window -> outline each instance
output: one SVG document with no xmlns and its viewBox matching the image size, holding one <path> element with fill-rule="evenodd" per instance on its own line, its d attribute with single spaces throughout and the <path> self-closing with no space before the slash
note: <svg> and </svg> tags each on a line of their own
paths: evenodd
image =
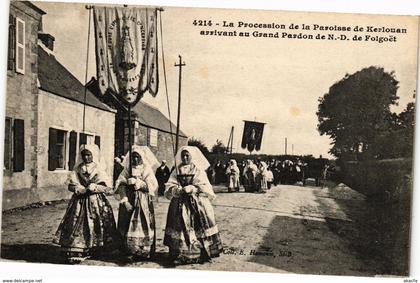
<svg viewBox="0 0 420 283">
<path fill-rule="evenodd" d="M 79 147 L 84 144 L 94 144 L 95 142 L 95 140 L 94 135 L 91 134 L 81 133 L 79 135 Z"/>
<path fill-rule="evenodd" d="M 5 124 L 4 157 L 4 169 L 10 171 L 16 172 L 20 172 L 24 171 L 24 159 L 25 155 L 24 138 L 24 120 L 18 119 L 13 119 L 6 116 Z"/>
<path fill-rule="evenodd" d="M 157 147 L 158 145 L 158 131 L 154 129 L 150 129 L 149 127 L 148 131 L 149 141 L 149 145 L 152 146 Z"/>
<path fill-rule="evenodd" d="M 67 141 L 67 133 L 66 131 L 50 128 L 49 131 L 49 138 L 48 161 L 48 170 L 52 171 L 58 169 L 66 169 L 67 157 L 66 153 Z"/>
<path fill-rule="evenodd" d="M 65 169 L 72 170 L 76 164 L 76 160 L 80 146 L 84 144 L 97 144 L 100 148 L 100 137 L 89 134 L 83 133 L 79 133 L 79 149 L 77 146 L 77 139 L 78 133 L 75 131 L 66 132 L 66 131 L 50 128 L 49 155 L 49 160 L 48 167 L 50 171 L 58 169 Z"/>
<path fill-rule="evenodd" d="M 65 169 L 65 165 L 66 145 L 66 132 L 59 130 L 57 130 L 57 134 L 56 149 L 56 161 L 57 159 L 56 169 Z"/>
<path fill-rule="evenodd" d="M 16 18 L 16 30 L 15 28 L 16 36 L 16 57 L 15 55 L 16 61 L 16 72 L 23 74 L 24 74 L 25 64 L 25 22 L 19 18 L 17 16 Z"/>
<path fill-rule="evenodd" d="M 94 138 L 94 142 L 98 147 L 99 149 L 101 146 L 101 141 L 100 136 L 95 136 Z"/>
<path fill-rule="evenodd" d="M 92 134 L 80 133 L 79 136 L 79 147 L 84 144 L 90 145 L 95 144 L 100 148 L 101 146 L 101 141 L 100 136 L 96 136 Z"/>
<path fill-rule="evenodd" d="M 15 18 L 13 15 L 9 15 L 9 21 L 8 40 L 8 70 L 14 70 L 15 56 L 15 44 L 16 46 L 15 37 Z"/>
</svg>

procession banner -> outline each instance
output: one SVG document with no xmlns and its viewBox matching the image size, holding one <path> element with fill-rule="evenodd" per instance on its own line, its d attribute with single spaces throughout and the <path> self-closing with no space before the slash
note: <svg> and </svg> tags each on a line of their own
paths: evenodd
<svg viewBox="0 0 420 283">
<path fill-rule="evenodd" d="M 265 123 L 250 121 L 243 121 L 245 122 L 244 127 L 241 146 L 244 150 L 246 148 L 247 150 L 251 152 L 255 150 L 258 151 L 261 149 L 262 138 L 263 134 L 264 128 Z"/>
<path fill-rule="evenodd" d="M 51 271 L 64 266 L 77 275 L 82 270 L 112 270 L 107 279 L 117 282 L 133 271 L 138 279 L 153 269 L 157 275 L 183 269 L 181 279 L 217 282 L 205 273 L 197 280 L 194 272 L 219 271 L 224 280 L 234 270 L 235 280 L 267 278 L 285 279 L 284 273 L 313 274 L 323 283 L 326 277 L 318 275 L 350 276 L 352 281 L 365 277 L 411 283 L 418 260 L 418 236 L 412 233 L 416 202 L 415 168 L 414 141 L 418 87 L 419 27 L 420 18 L 410 11 L 393 15 L 365 13 L 361 8 L 355 13 L 332 13 L 260 9 L 223 9 L 176 7 L 152 7 L 116 4 L 111 0 L 100 0 L 108 4 L 71 3 L 36 1 L 7 1 L 4 19 L 8 17 L 8 43 L 3 50 L 9 64 L 4 69 L 4 110 L 2 197 L 0 265 L 36 263 L 37 274 L 45 262 Z M 155 168 L 143 154 L 120 156 L 128 151 L 130 140 L 134 145 L 147 146 L 159 162 L 166 160 L 172 173 L 156 195 Z M 25 277 L 20 266 L 15 274 L 0 278 L 8 282 L 41 281 L 46 277 Z M 76 149 L 83 144 L 100 147 L 100 158 L 96 158 Z M 179 132 L 177 166 L 173 166 L 176 127 Z M 158 69 L 166 94 L 156 96 L 159 84 Z M 204 155 L 208 166 L 201 168 L 197 152 Z M 52 282 L 58 282 L 66 276 L 59 274 Z M 130 162 L 132 173 L 123 170 Z M 124 276 L 114 276 L 117 268 Z M 195 150 L 183 146 L 195 144 Z"/>
<path fill-rule="evenodd" d="M 157 11 L 153 8 L 123 7 L 94 6 L 94 21 L 96 45 L 97 75 L 100 90 L 103 95 L 109 90 L 122 102 L 127 105 L 132 105 L 136 104 L 146 91 L 155 96 L 158 90 L 158 77 L 157 24 Z"/>
</svg>

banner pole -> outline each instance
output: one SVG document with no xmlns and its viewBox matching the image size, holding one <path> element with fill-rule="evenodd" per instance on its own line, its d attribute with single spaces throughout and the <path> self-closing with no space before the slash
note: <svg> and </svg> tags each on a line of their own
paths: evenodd
<svg viewBox="0 0 420 283">
<path fill-rule="evenodd" d="M 186 64 L 182 62 L 182 58 L 180 54 L 179 56 L 179 64 L 175 64 L 175 67 L 179 67 L 179 79 L 178 98 L 178 108 L 177 119 L 176 138 L 176 143 L 175 150 L 176 154 L 178 152 L 179 140 L 180 120 L 181 108 L 181 90 L 182 72 L 182 67 Z"/>
<path fill-rule="evenodd" d="M 129 148 L 128 152 L 129 156 L 129 174 L 131 178 L 132 172 L 132 131 L 131 114 L 131 105 L 129 105 L 128 108 L 128 122 L 129 128 L 128 132 L 129 138 Z"/>
<path fill-rule="evenodd" d="M 87 90 L 87 86 L 88 66 L 89 60 L 90 40 L 91 20 L 92 10 L 93 6 L 87 5 L 85 7 L 88 11 L 88 25 L 87 42 L 86 61 L 85 70 L 85 74 L 84 91 L 83 110 L 83 126 L 82 124 L 83 133 L 85 133 L 86 123 L 86 104 Z"/>
</svg>

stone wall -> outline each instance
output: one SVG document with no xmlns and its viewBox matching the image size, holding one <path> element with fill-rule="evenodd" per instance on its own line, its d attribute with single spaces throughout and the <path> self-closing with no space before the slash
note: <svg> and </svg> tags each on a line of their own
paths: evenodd
<svg viewBox="0 0 420 283">
<path fill-rule="evenodd" d="M 144 145 L 148 146 L 155 155 L 159 162 L 165 159 L 170 165 L 174 155 L 173 150 L 175 146 L 176 139 L 176 135 L 172 133 L 172 139 L 170 133 L 163 132 L 158 130 L 157 135 L 157 146 L 150 145 L 149 138 L 148 133 L 149 135 L 148 127 L 141 125 L 140 124 L 136 130 L 136 144 L 140 145 Z M 187 138 L 180 136 L 179 139 L 179 147 L 186 145 L 188 140 Z"/>
<path fill-rule="evenodd" d="M 36 202 L 70 198 L 71 194 L 67 189 L 65 183 L 72 168 L 68 168 L 67 161 L 64 169 L 57 169 L 53 171 L 48 170 L 49 129 L 50 127 L 68 132 L 73 131 L 79 133 L 83 131 L 83 104 L 40 90 L 39 89 L 38 108 L 39 115 L 37 123 L 38 127 L 37 136 L 37 146 L 34 151 L 37 153 L 36 158 L 37 170 L 34 178 L 36 185 L 30 188 L 21 187 L 15 188 L 9 188 L 3 192 L 3 209 L 8 209 L 27 205 Z M 113 171 L 114 145 L 115 113 L 101 110 L 90 106 L 86 106 L 86 126 L 85 133 L 101 137 L 101 156 L 102 162 L 106 165 L 108 174 L 112 177 Z M 66 152 L 68 155 L 68 147 L 69 137 L 67 134 L 67 145 Z M 78 136 L 77 145 L 79 145 L 79 134 Z"/>
<path fill-rule="evenodd" d="M 39 103 L 38 165 L 38 188 L 59 187 L 63 188 L 64 184 L 69 172 L 72 168 L 59 169 L 52 171 L 48 171 L 48 154 L 49 132 L 50 127 L 66 131 L 67 132 L 73 131 L 78 132 L 77 149 L 79 145 L 79 133 L 83 132 L 83 104 L 40 90 Z M 95 136 L 101 136 L 101 160 L 106 165 L 108 174 L 112 176 L 113 170 L 114 144 L 115 113 L 102 110 L 90 106 L 86 106 L 85 133 Z M 67 135 L 67 143 L 69 137 Z"/>
<path fill-rule="evenodd" d="M 37 110 L 38 89 L 37 84 L 38 74 L 38 54 L 37 35 L 42 15 L 23 2 L 12 1 L 10 5 L 10 14 L 15 17 L 19 18 L 25 22 L 25 61 L 24 74 L 17 73 L 14 69 L 7 72 L 6 117 L 24 120 L 24 146 L 25 150 L 24 163 L 24 170 L 21 172 L 14 172 L 11 170 L 4 171 L 3 186 L 3 208 L 13 205 L 5 192 L 13 190 L 25 190 L 29 192 L 34 191 L 36 184 L 36 170 L 37 124 Z"/>
</svg>

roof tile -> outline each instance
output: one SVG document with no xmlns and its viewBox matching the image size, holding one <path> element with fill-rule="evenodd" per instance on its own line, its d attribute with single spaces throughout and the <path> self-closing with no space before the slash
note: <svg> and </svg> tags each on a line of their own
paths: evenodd
<svg viewBox="0 0 420 283">
<path fill-rule="evenodd" d="M 53 54 L 49 54 L 40 46 L 38 46 L 38 77 L 41 89 L 59 96 L 78 102 L 84 103 L 84 98 L 85 88 L 81 82 L 73 75 L 60 63 L 56 59 Z M 97 99 L 94 94 L 87 90 L 86 91 L 86 105 L 92 106 L 105 111 L 113 111 L 112 109 Z"/>
</svg>

